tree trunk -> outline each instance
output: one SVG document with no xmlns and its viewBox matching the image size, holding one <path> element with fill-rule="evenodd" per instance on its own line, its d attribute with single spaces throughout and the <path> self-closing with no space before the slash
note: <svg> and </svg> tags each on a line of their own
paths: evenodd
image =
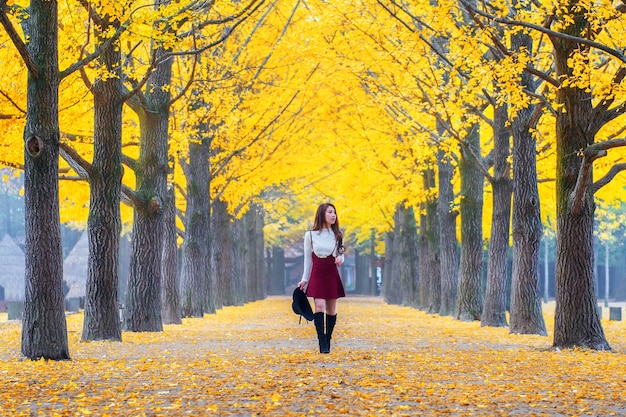
<svg viewBox="0 0 626 417">
<path fill-rule="evenodd" d="M 548 335 L 542 313 L 539 276 L 539 255 L 542 233 L 542 228 L 536 168 L 536 141 L 532 134 L 526 127 L 533 108 L 519 110 L 517 118 L 512 123 L 515 144 L 513 155 L 514 185 L 513 216 L 513 258 L 511 288 L 510 333 Z"/>
<path fill-rule="evenodd" d="M 400 239 L 395 242 L 399 250 L 399 255 L 400 268 L 400 280 L 401 304 L 415 307 L 418 305 L 419 285 L 418 239 L 417 226 L 414 211 L 412 207 L 405 207 L 402 203 L 399 206 L 400 231 L 399 235 Z"/>
<path fill-rule="evenodd" d="M 454 192 L 452 184 L 452 180 L 454 172 L 454 167 L 449 159 L 442 152 L 438 152 L 438 175 L 439 189 L 437 205 L 437 209 L 439 224 L 440 277 L 441 295 L 441 302 L 439 312 L 440 315 L 454 316 L 457 301 L 458 291 L 458 278 L 459 268 L 458 247 L 456 229 L 456 219 L 458 212 L 452 209 L 454 198 Z"/>
<path fill-rule="evenodd" d="M 58 29 L 56 0 L 31 0 L 28 15 L 26 19 L 27 49 L 38 71 L 37 77 L 29 72 L 27 90 L 27 110 L 24 134 L 25 146 L 24 162 L 25 178 L 24 186 L 25 202 L 25 299 L 22 323 L 21 354 L 26 358 L 35 360 L 40 358 L 56 360 L 69 359 L 68 341 L 64 308 L 63 279 L 63 263 L 59 211 L 58 184 L 59 129 L 58 118 Z"/>
<path fill-rule="evenodd" d="M 605 338 L 597 308 L 597 301 L 593 267 L 594 263 L 593 238 L 594 202 L 591 186 L 592 176 L 587 179 L 581 205 L 576 209 L 574 193 L 582 160 L 579 152 L 594 142 L 597 127 L 594 120 L 602 119 L 594 114 L 591 93 L 577 86 L 561 87 L 557 92 L 556 103 L 563 106 L 556 113 L 557 164 L 556 174 L 557 216 L 556 291 L 556 304 L 554 334 L 554 347 L 565 348 L 580 346 L 600 350 L 611 349 Z M 556 78 L 561 79 L 573 75 L 567 61 L 579 45 L 569 41 L 554 39 Z M 566 29 L 567 33 L 579 36 L 589 30 L 583 9 L 573 16 L 573 21 Z"/>
<path fill-rule="evenodd" d="M 511 122 L 513 137 L 513 263 L 511 275 L 510 333 L 547 335 L 541 307 L 539 276 L 539 254 L 542 232 L 539 198 L 539 189 L 537 185 L 537 158 L 536 141 L 530 130 L 535 128 L 536 122 L 532 120 L 537 106 L 530 106 L 519 110 Z M 516 51 L 524 50 L 531 54 L 533 49 L 533 39 L 527 34 L 521 32 L 511 36 L 511 46 Z M 531 91 L 536 91 L 530 74 L 524 70 L 520 85 Z M 518 4 L 526 10 L 527 4 Z"/>
<path fill-rule="evenodd" d="M 206 267 L 206 260 L 208 256 L 207 233 L 209 226 L 209 173 L 207 163 L 209 157 L 207 144 L 203 142 L 199 143 L 192 141 L 189 145 L 189 162 L 181 161 L 186 179 L 186 202 L 185 225 L 185 237 L 182 249 L 181 294 L 182 314 L 186 317 L 203 317 L 204 313 L 207 278 Z"/>
<path fill-rule="evenodd" d="M 536 140 L 530 130 L 536 126 L 530 121 L 535 111 L 535 105 L 518 110 L 517 116 L 512 121 L 512 128 L 514 144 L 513 151 L 513 214 L 512 218 L 513 256 L 511 288 L 510 333 L 548 335 L 542 313 L 540 293 L 539 268 L 540 245 L 543 232 L 542 228 L 536 166 Z M 532 52 L 532 38 L 526 34 L 520 33 L 512 36 L 512 45 L 515 50 L 525 49 Z M 522 85 L 531 89 L 531 75 L 525 71 L 522 75 Z"/>
<path fill-rule="evenodd" d="M 507 308 L 507 294 L 509 241 L 511 208 L 512 182 L 510 176 L 510 168 L 508 159 L 510 155 L 510 133 L 506 126 L 507 118 L 507 106 L 500 106 L 495 109 L 494 116 L 494 147 L 493 151 L 494 163 L 492 189 L 493 193 L 492 210 L 492 222 L 487 271 L 487 282 L 484 307 L 481 317 L 481 326 L 502 327 L 507 326 L 506 312 Z"/>
<path fill-rule="evenodd" d="M 248 246 L 248 262 L 246 265 L 246 275 L 247 301 L 249 302 L 264 299 L 266 295 L 266 283 L 264 263 L 263 220 L 263 208 L 259 205 L 253 204 L 244 217 L 246 235 L 245 240 Z"/>
<path fill-rule="evenodd" d="M 141 198 L 140 204 L 135 206 L 131 252 L 131 259 L 124 315 L 124 329 L 130 331 L 162 331 L 161 302 L 161 286 L 162 278 L 161 263 L 163 244 L 163 214 L 166 189 L 167 155 L 167 136 L 163 137 L 167 132 L 167 117 L 154 113 L 146 113 L 140 118 L 141 136 L 141 148 L 138 164 L 141 168 L 137 173 L 137 193 Z"/>
<path fill-rule="evenodd" d="M 272 254 L 268 261 L 271 264 L 269 276 L 270 282 L 268 291 L 270 295 L 285 295 L 285 261 L 284 250 L 282 247 L 274 246 L 272 248 Z"/>
<path fill-rule="evenodd" d="M 420 218 L 419 255 L 419 269 L 420 283 L 419 288 L 420 298 L 420 308 L 430 313 L 438 313 L 441 303 L 441 277 L 439 257 L 439 223 L 437 217 L 437 202 L 428 200 L 423 205 L 423 214 Z M 434 170 L 428 170 L 423 173 L 425 190 L 433 190 L 436 186 L 436 182 Z"/>
<path fill-rule="evenodd" d="M 233 233 L 232 229 L 231 218 L 227 210 L 226 203 L 218 200 L 214 201 L 211 213 L 211 223 L 212 239 L 210 251 L 212 279 L 217 283 L 217 292 L 216 296 L 217 302 L 216 308 L 233 305 L 235 304 L 235 298 L 233 292 L 234 287 Z"/>
<path fill-rule="evenodd" d="M 469 155 L 466 149 L 462 149 L 460 162 L 461 192 L 460 212 L 461 216 L 461 245 L 458 304 L 456 314 L 456 318 L 463 321 L 479 320 L 482 313 L 483 305 L 482 285 L 483 277 L 483 259 L 484 255 L 483 246 L 482 219 L 484 179 L 483 175 Z M 474 126 L 468 133 L 466 141 L 476 155 L 480 155 L 480 136 L 478 126 Z"/>
<path fill-rule="evenodd" d="M 140 154 L 137 162 L 136 179 L 136 197 L 138 201 L 135 206 L 132 242 L 132 252 L 124 318 L 125 329 L 131 331 L 162 331 L 161 302 L 161 291 L 162 275 L 161 264 L 163 245 L 163 213 L 167 192 L 168 155 L 170 90 L 172 69 L 172 59 L 167 59 L 156 67 L 145 87 L 144 98 L 145 105 L 138 109 L 140 128 Z M 167 52 L 162 46 L 154 48 L 156 60 Z"/>
<path fill-rule="evenodd" d="M 88 273 L 86 285 L 83 329 L 81 340 L 121 340 L 121 330 L 118 289 L 120 248 L 121 218 L 120 209 L 122 170 L 121 156 L 122 128 L 122 109 L 123 105 L 121 71 L 121 53 L 118 41 L 103 50 L 99 59 L 100 66 L 114 76 L 106 78 L 97 78 L 94 82 L 91 90 L 94 97 L 94 152 L 91 172 L 89 176 L 90 188 L 90 200 L 88 224 L 88 238 L 89 246 Z"/>
<path fill-rule="evenodd" d="M 370 294 L 371 286 L 370 280 L 372 279 L 370 275 L 370 260 L 369 254 L 363 254 L 359 248 L 354 249 L 356 275 L 356 279 L 355 292 L 363 295 Z"/>
<path fill-rule="evenodd" d="M 178 273 L 178 250 L 176 224 L 175 192 L 173 186 L 168 186 L 167 195 L 165 206 L 163 232 L 162 273 L 162 318 L 163 324 L 182 324 L 182 314 L 179 289 L 180 287 Z"/>
<path fill-rule="evenodd" d="M 401 263 L 399 250 L 400 246 L 400 210 L 397 206 L 394 215 L 394 228 L 393 232 L 387 232 L 385 240 L 385 261 L 384 270 L 385 268 L 382 290 L 383 299 L 390 304 L 401 304 L 402 301 L 400 273 L 400 267 Z"/>
<path fill-rule="evenodd" d="M 243 306 L 247 299 L 247 275 L 248 263 L 250 259 L 249 246 L 249 242 L 245 241 L 246 236 L 244 218 L 234 218 L 231 223 L 231 228 L 233 236 L 232 242 L 233 244 L 232 248 L 233 284 L 232 290 L 233 300 L 233 305 L 238 306 Z"/>
</svg>

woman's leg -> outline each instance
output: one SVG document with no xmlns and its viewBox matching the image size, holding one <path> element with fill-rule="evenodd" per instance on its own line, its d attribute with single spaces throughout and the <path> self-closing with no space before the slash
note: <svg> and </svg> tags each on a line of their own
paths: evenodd
<svg viewBox="0 0 626 417">
<path fill-rule="evenodd" d="M 325 331 L 327 342 L 328 351 L 330 352 L 330 344 L 337 317 L 336 310 L 336 305 L 337 299 L 330 299 L 326 301 L 326 314 L 325 327 Z"/>
<path fill-rule="evenodd" d="M 325 300 L 325 310 L 326 314 L 331 315 L 336 315 L 336 305 L 337 299 L 327 299 L 329 300 Z"/>
<path fill-rule="evenodd" d="M 319 312 L 323 313 L 327 312 L 327 300 L 318 298 L 314 298 L 314 302 L 315 312 Z"/>
</svg>

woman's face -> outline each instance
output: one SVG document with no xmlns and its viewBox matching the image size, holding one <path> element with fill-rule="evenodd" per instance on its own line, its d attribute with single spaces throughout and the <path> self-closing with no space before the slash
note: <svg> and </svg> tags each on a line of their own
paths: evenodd
<svg viewBox="0 0 626 417">
<path fill-rule="evenodd" d="M 326 225 L 330 227 L 332 225 L 336 222 L 337 215 L 336 214 L 335 210 L 332 206 L 328 206 L 326 209 L 325 214 L 325 221 Z"/>
</svg>

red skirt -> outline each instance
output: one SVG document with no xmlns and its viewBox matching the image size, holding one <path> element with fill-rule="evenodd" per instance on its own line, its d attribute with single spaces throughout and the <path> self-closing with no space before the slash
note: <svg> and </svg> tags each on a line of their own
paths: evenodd
<svg viewBox="0 0 626 417">
<path fill-rule="evenodd" d="M 336 299 L 341 297 L 345 297 L 345 293 L 335 260 L 333 255 L 323 258 L 318 257 L 312 252 L 312 268 L 306 292 L 308 297 L 323 299 Z"/>
</svg>

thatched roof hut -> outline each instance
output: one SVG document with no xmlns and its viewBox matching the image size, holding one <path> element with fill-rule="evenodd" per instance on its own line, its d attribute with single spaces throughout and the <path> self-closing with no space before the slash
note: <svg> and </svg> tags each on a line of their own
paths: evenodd
<svg viewBox="0 0 626 417">
<path fill-rule="evenodd" d="M 25 295 L 25 256 L 23 251 L 14 241 L 10 236 L 5 235 L 0 243 L 0 284 L 4 289 L 4 301 L 24 301 Z"/>
<path fill-rule="evenodd" d="M 64 262 L 63 269 L 64 280 L 69 289 L 66 299 L 75 298 L 81 298 L 85 297 L 86 287 L 86 282 L 88 274 L 88 260 L 89 252 L 87 231 L 84 231 L 80 238 L 68 255 Z"/>
</svg>

